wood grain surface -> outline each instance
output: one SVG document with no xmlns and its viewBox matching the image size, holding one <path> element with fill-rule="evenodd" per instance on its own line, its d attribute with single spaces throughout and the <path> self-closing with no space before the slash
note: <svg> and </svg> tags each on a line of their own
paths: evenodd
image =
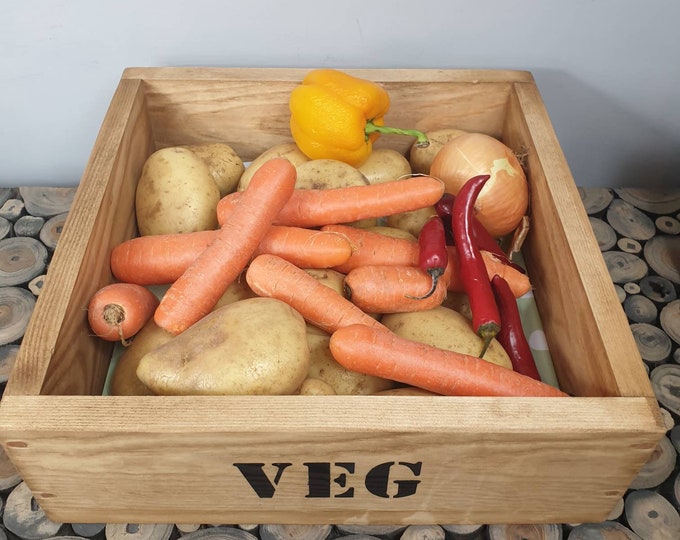
<svg viewBox="0 0 680 540">
<path fill-rule="evenodd" d="M 680 217 L 680 197 L 674 193 L 578 188 L 605 260 L 619 260 L 610 269 L 612 280 L 621 283 L 621 307 L 628 319 L 658 401 L 663 411 L 668 432 L 606 521 L 600 523 L 524 525 L 518 524 L 454 524 L 365 526 L 357 524 L 318 525 L 233 524 L 193 524 L 177 523 L 149 524 L 57 523 L 47 517 L 4 452 L 0 456 L 0 488 L 2 519 L 0 538 L 16 538 L 24 540 L 42 540 L 54 537 L 102 540 L 165 540 L 185 537 L 189 540 L 210 539 L 233 540 L 328 540 L 341 538 L 395 540 L 480 539 L 506 540 L 520 538 L 528 540 L 551 539 L 587 540 L 680 538 L 680 462 L 678 455 L 680 448 L 680 299 L 680 283 L 675 273 L 680 269 L 678 243 L 680 231 L 673 228 L 674 220 Z M 41 236 L 34 228 L 68 212 L 64 205 L 69 193 L 31 190 L 32 203 L 23 205 L 20 195 L 27 190 L 16 189 L 6 194 L 17 214 L 7 217 L 10 229 L 4 238 Z M 0 389 L 4 390 L 17 349 L 22 340 L 21 331 L 0 348 Z M 9 335 L 7 327 L 16 333 L 17 318 L 27 317 L 14 305 L 2 305 L 0 311 L 7 310 L 9 315 L 0 317 L 0 335 Z M 40 290 L 30 278 L 21 278 L 21 282 L 5 288 L 38 295 Z M 644 269 L 631 274 L 622 255 L 636 253 Z M 27 208 L 38 208 L 41 220 L 27 220 Z M 640 231 L 640 224 L 656 224 L 652 234 Z M 187 417 L 187 430 L 199 418 Z M 45 265 L 49 266 L 53 247 L 48 249 Z M 50 417 L 35 419 L 48 427 Z M 645 250 L 649 242 L 658 238 L 662 240 Z M 58 240 L 59 230 L 55 229 L 49 233 Z M 77 397 L 68 409 L 77 410 Z M 654 263 L 646 260 L 646 253 L 655 257 Z M 512 430 L 512 416 L 508 416 L 508 429 Z"/>
</svg>

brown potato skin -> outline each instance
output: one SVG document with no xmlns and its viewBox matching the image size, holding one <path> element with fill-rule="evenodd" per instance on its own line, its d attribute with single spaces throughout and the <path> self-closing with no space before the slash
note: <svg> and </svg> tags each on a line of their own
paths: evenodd
<svg viewBox="0 0 680 540">
<path fill-rule="evenodd" d="M 154 152 L 145 162 L 136 190 L 135 209 L 139 234 L 148 235 L 182 233 L 213 229 L 217 227 L 216 206 L 220 199 L 220 192 L 205 162 L 189 149 L 180 147 L 169 147 Z"/>
<path fill-rule="evenodd" d="M 411 148 L 409 154 L 409 161 L 413 174 L 430 174 L 430 168 L 432 161 L 439 150 L 449 141 L 456 137 L 465 133 L 465 131 L 453 128 L 443 128 L 445 129 L 434 130 L 426 133 L 431 145 L 425 147 L 419 147 L 414 143 Z"/>
<path fill-rule="evenodd" d="M 239 180 L 245 169 L 244 163 L 231 146 L 223 143 L 205 143 L 185 146 L 192 151 L 205 162 L 220 192 L 220 198 L 236 190 Z"/>
</svg>

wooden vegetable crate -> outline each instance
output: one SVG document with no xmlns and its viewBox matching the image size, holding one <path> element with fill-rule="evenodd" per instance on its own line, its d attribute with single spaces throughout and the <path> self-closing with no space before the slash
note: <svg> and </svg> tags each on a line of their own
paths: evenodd
<svg viewBox="0 0 680 540">
<path fill-rule="evenodd" d="M 529 72 L 480 70 L 347 70 L 385 85 L 393 101 L 386 123 L 423 130 L 450 127 L 491 134 L 525 155 L 531 194 L 531 230 L 523 250 L 558 379 L 571 398 L 394 397 L 382 396 L 120 397 L 101 396 L 111 356 L 111 346 L 89 334 L 84 307 L 95 290 L 112 281 L 108 256 L 113 246 L 136 235 L 134 200 L 136 183 L 145 160 L 156 149 L 174 145 L 216 141 L 229 143 L 246 162 L 274 144 L 289 141 L 287 96 L 308 69 L 131 68 L 124 71 L 97 138 L 0 407 L 0 435 L 5 450 L 50 518 L 66 522 L 285 523 L 359 523 L 363 524 L 593 522 L 604 520 L 652 453 L 665 430 L 652 389 L 533 77 Z M 378 144 L 407 152 L 410 139 L 384 135 Z"/>
</svg>

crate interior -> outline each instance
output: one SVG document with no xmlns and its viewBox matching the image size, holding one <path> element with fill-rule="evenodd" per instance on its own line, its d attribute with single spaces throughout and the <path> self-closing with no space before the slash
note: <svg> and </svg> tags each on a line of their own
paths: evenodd
<svg viewBox="0 0 680 540">
<path fill-rule="evenodd" d="M 164 76 L 145 78 L 133 70 L 129 79 L 123 76 L 102 128 L 61 240 L 55 263 L 57 276 L 76 268 L 71 287 L 57 292 L 50 289 L 36 310 L 48 310 L 50 295 L 69 295 L 54 346 L 33 343 L 37 360 L 48 364 L 36 389 L 43 395 L 100 395 L 106 377 L 112 346 L 89 335 L 84 308 L 93 291 L 112 280 L 107 256 L 114 245 L 135 235 L 134 200 L 136 182 L 146 158 L 156 149 L 175 145 L 217 141 L 230 144 L 246 162 L 277 143 L 289 141 L 287 97 L 305 70 L 292 70 L 268 80 L 256 72 L 225 79 L 218 77 L 183 79 Z M 385 123 L 425 131 L 445 127 L 483 132 L 498 137 L 517 151 L 526 151 L 532 201 L 531 230 L 523 252 L 535 289 L 534 293 L 561 388 L 578 396 L 651 395 L 644 383 L 641 361 L 627 347 L 611 337 L 627 325 L 614 323 L 603 329 L 600 319 L 616 302 L 614 291 L 594 253 L 574 254 L 575 248 L 598 250 L 574 186 L 551 130 L 540 122 L 545 114 L 531 77 L 518 71 L 516 80 L 465 80 L 436 77 L 434 81 L 415 77 L 411 80 L 379 80 L 389 91 L 393 103 Z M 383 135 L 378 144 L 407 153 L 410 141 L 401 137 Z M 559 178 L 546 168 L 559 164 Z M 582 267 L 595 264 L 589 276 Z M 113 105 L 124 103 L 128 108 L 114 110 Z M 533 109 L 526 109 L 527 100 L 533 103 Z M 614 363 L 612 354 L 621 354 Z M 569 219 L 568 229 L 561 219 Z"/>
</svg>

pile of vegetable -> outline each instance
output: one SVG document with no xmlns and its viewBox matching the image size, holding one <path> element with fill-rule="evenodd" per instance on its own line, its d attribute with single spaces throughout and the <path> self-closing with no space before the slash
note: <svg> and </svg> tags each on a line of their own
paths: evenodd
<svg viewBox="0 0 680 540">
<path fill-rule="evenodd" d="M 162 148 L 148 158 L 138 182 L 135 207 L 139 236 L 114 247 L 109 258 L 115 282 L 95 293 L 87 309 L 91 331 L 102 339 L 119 342 L 124 349 L 112 376 L 111 393 L 136 395 L 381 394 L 524 396 L 566 396 L 561 391 L 540 381 L 517 311 L 516 299 L 532 289 L 527 274 L 510 259 L 518 241 L 503 250 L 502 242 L 522 237 L 528 211 L 528 184 L 523 170 L 513 151 L 492 136 L 452 129 L 428 133 L 383 126 L 391 102 L 383 87 L 337 70 L 312 70 L 290 95 L 291 142 L 268 149 L 247 167 L 227 143 Z M 372 147 L 382 132 L 415 138 L 408 158 L 393 150 Z"/>
</svg>

